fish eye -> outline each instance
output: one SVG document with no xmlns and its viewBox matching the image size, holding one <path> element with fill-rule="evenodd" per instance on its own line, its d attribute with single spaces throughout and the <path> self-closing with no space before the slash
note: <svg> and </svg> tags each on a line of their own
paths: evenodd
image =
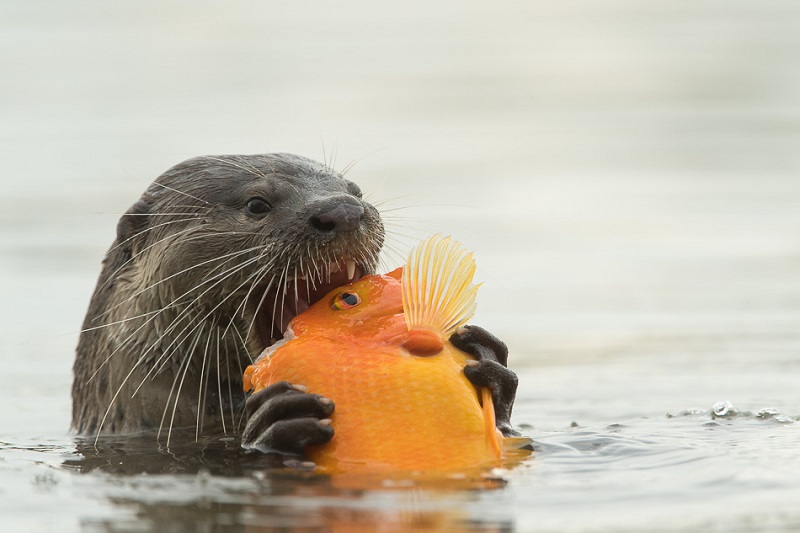
<svg viewBox="0 0 800 533">
<path fill-rule="evenodd" d="M 344 310 L 353 308 L 361 303 L 361 297 L 356 293 L 347 291 L 343 291 L 335 296 L 331 302 L 331 308 L 335 310 Z"/>
<path fill-rule="evenodd" d="M 259 197 L 255 197 L 248 200 L 246 206 L 248 213 L 254 215 L 261 215 L 265 214 L 269 211 L 271 207 L 269 203 L 264 199 Z"/>
</svg>

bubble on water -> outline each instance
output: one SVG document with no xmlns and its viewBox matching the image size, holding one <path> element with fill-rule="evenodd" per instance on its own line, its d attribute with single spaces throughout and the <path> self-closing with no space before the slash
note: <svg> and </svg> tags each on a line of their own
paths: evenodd
<svg viewBox="0 0 800 533">
<path fill-rule="evenodd" d="M 785 415 L 781 413 L 777 409 L 773 408 L 766 408 L 762 409 L 756 413 L 756 417 L 765 420 L 773 420 L 776 422 L 783 424 L 790 424 L 794 422 L 792 418 Z"/>
<path fill-rule="evenodd" d="M 716 417 L 726 417 L 735 415 L 736 411 L 732 403 L 727 400 L 721 400 L 714 404 L 712 408 L 713 415 Z"/>
<path fill-rule="evenodd" d="M 493 476 L 497 478 L 501 478 L 505 476 L 506 475 L 508 471 L 504 469 L 498 468 L 493 468 L 490 473 Z"/>
</svg>

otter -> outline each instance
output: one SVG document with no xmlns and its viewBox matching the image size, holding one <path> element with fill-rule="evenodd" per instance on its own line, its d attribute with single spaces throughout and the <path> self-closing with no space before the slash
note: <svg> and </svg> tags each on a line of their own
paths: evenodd
<svg viewBox="0 0 800 533">
<path fill-rule="evenodd" d="M 242 372 L 264 349 L 280 339 L 289 321 L 334 288 L 375 271 L 386 233 L 377 209 L 364 200 L 358 186 L 327 166 L 299 155 L 277 154 L 207 156 L 190 159 L 172 167 L 154 181 L 118 222 L 115 240 L 105 257 L 77 345 L 72 390 L 72 427 L 78 434 L 101 435 L 167 431 L 167 444 L 176 428 L 193 428 L 195 436 L 220 433 L 240 435 L 243 448 L 301 456 L 306 446 L 327 442 L 334 434 L 328 418 L 334 409 L 333 402 L 295 384 L 278 383 L 248 397 L 242 389 Z M 516 377 L 507 367 L 506 345 L 481 328 L 471 325 L 454 334 L 453 343 L 479 359 L 464 372 L 475 385 L 492 388 L 499 427 L 506 435 L 515 433 L 509 422 L 516 389 Z"/>
</svg>

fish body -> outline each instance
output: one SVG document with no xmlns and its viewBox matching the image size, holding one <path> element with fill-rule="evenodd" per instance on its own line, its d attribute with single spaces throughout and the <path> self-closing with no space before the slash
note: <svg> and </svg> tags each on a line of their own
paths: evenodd
<svg viewBox="0 0 800 533">
<path fill-rule="evenodd" d="M 448 342 L 450 334 L 472 316 L 476 287 L 470 284 L 474 267 L 471 256 L 450 240 L 436 237 L 411 253 L 407 266 L 384 275 L 370 275 L 334 291 L 292 320 L 284 340 L 269 348 L 262 357 L 245 371 L 245 388 L 258 390 L 281 380 L 306 386 L 310 392 L 330 398 L 337 407 L 331 417 L 335 435 L 329 443 L 309 449 L 308 455 L 322 470 L 332 472 L 375 472 L 393 470 L 453 471 L 496 462 L 502 455 L 490 394 L 483 388 L 480 395 L 462 372 L 471 357 Z M 467 261 L 446 262 L 455 254 Z"/>
</svg>

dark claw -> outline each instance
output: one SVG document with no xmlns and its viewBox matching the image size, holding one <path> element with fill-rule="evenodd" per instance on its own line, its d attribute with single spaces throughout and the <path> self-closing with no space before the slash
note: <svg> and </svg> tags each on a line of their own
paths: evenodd
<svg viewBox="0 0 800 533">
<path fill-rule="evenodd" d="M 275 423 L 264 432 L 250 445 L 245 447 L 267 453 L 278 453 L 284 455 L 290 455 L 302 457 L 306 447 L 327 443 L 333 436 L 334 432 L 332 427 L 315 418 L 299 418 L 288 420 L 281 420 Z"/>
<path fill-rule="evenodd" d="M 326 419 L 333 413 L 334 405 L 332 401 L 319 395 L 306 393 L 286 382 L 278 382 L 248 397 L 246 404 L 247 423 L 242 436 L 242 446 L 247 449 L 253 449 L 268 453 L 288 454 L 302 456 L 305 448 L 310 445 L 323 444 L 333 437 L 333 429 Z"/>
<path fill-rule="evenodd" d="M 481 327 L 469 325 L 458 329 L 450 338 L 450 342 L 459 349 L 476 357 L 479 361 L 484 360 L 492 360 L 497 362 L 507 368 L 508 350 L 506 345 L 499 339 Z"/>
<path fill-rule="evenodd" d="M 518 432 L 511 426 L 510 419 L 518 383 L 518 379 L 515 373 L 507 368 L 508 350 L 505 344 L 486 330 L 477 326 L 465 326 L 457 331 L 450 339 L 455 347 L 475 357 L 478 362 L 465 367 L 464 374 L 475 387 L 488 387 L 492 393 L 496 419 L 496 425 L 504 436 L 519 436 Z"/>
</svg>

